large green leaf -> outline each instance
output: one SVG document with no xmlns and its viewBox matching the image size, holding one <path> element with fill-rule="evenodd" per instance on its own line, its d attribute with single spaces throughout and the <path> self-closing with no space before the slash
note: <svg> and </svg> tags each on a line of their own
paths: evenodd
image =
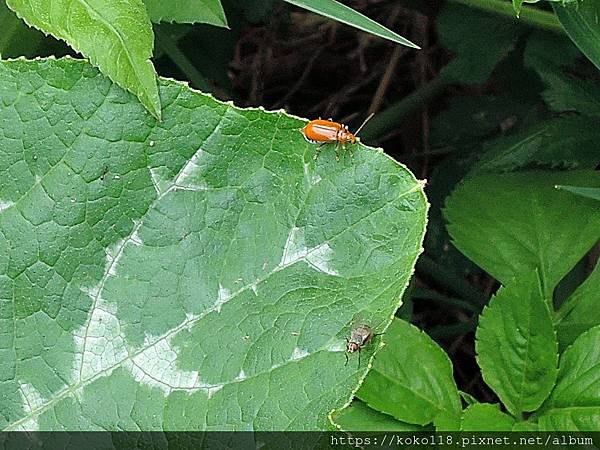
<svg viewBox="0 0 600 450">
<path fill-rule="evenodd" d="M 221 429 L 245 430 L 324 429 L 329 411 L 348 402 L 365 372 L 376 345 L 365 346 L 360 368 L 355 361 L 345 366 L 345 339 L 355 318 L 360 315 L 377 333 L 385 330 L 409 279 L 423 240 L 427 206 L 422 186 L 409 171 L 382 153 L 361 146 L 338 162 L 329 148 L 314 162 L 315 145 L 305 142 L 300 130 L 304 122 L 280 112 L 236 108 L 171 81 L 160 81 L 164 109 L 163 121 L 158 125 L 134 99 L 82 61 L 66 60 L 16 61 L 0 63 L 0 421 L 0 429 L 172 430 Z"/>
<path fill-rule="evenodd" d="M 141 0 L 7 0 L 7 4 L 28 24 L 67 42 L 70 46 L 85 56 L 107 76 L 120 86 L 135 94 L 141 102 L 155 117 L 160 118 L 161 109 L 155 70 L 150 59 L 152 55 L 154 39 L 151 24 L 144 5 Z"/>
<path fill-rule="evenodd" d="M 202 23 L 210 24 L 223 27 L 227 27 L 227 21 L 220 0 L 172 0 L 168 1 L 156 0 L 144 0 L 147 8 L 150 19 L 154 22 Z"/>
<path fill-rule="evenodd" d="M 484 174 L 475 176 L 462 183 L 447 200 L 445 211 L 449 231 L 457 248 L 505 285 L 515 277 L 537 270 L 541 277 L 544 297 L 552 298 L 553 289 L 598 240 L 600 225 L 600 210 L 596 201 L 555 189 L 556 184 L 583 185 L 594 188 L 600 186 L 600 174 L 593 171 L 552 172 L 531 171 L 507 174 Z"/>
<path fill-rule="evenodd" d="M 496 15 L 483 12 L 468 6 L 444 2 L 442 6 L 438 17 L 437 28 L 441 43 L 450 51 L 455 54 L 455 58 L 443 69 L 442 74 L 445 78 L 462 83 L 483 83 L 488 79 L 498 62 L 509 52 L 517 38 L 525 29 L 517 21 L 503 19 Z"/>
<path fill-rule="evenodd" d="M 597 20 L 600 14 L 600 0 L 586 0 L 584 1 L 571 2 L 563 5 L 553 4 L 554 11 L 569 36 L 577 46 L 592 62 L 596 67 L 600 68 L 600 25 Z"/>
<path fill-rule="evenodd" d="M 375 35 L 412 48 L 420 49 L 420 47 L 410 41 L 360 13 L 345 5 L 335 0 L 284 0 L 288 3 L 308 10 L 346 24 Z"/>
<path fill-rule="evenodd" d="M 423 332 L 409 323 L 395 319 L 384 336 L 386 344 L 378 354 L 371 371 L 356 395 L 372 408 L 390 415 L 401 421 L 415 424 L 424 425 L 431 423 L 440 415 L 459 420 L 461 411 L 459 394 L 453 378 L 452 366 L 446 354 L 436 343 Z"/>
<path fill-rule="evenodd" d="M 600 427 L 600 325 L 581 335 L 561 356 L 557 383 L 551 395 L 540 410 L 539 424 L 541 430 L 557 431 L 568 430 L 597 431 Z"/>
<path fill-rule="evenodd" d="M 515 423 L 515 419 L 501 411 L 499 405 L 486 403 L 477 403 L 470 406 L 464 410 L 461 422 L 461 431 L 511 431 Z"/>
<path fill-rule="evenodd" d="M 503 286 L 482 313 L 476 335 L 477 360 L 485 381 L 496 393 L 510 412 L 518 418 L 523 412 L 536 410 L 548 396 L 556 379 L 558 358 L 556 337 L 548 304 L 544 297 L 540 280 L 536 271 L 528 273 L 521 273 L 517 279 Z"/>
<path fill-rule="evenodd" d="M 600 265 L 597 264 L 595 269 L 589 276 L 573 293 L 561 307 L 557 314 L 556 324 L 560 346 L 564 348 L 569 345 L 582 333 L 593 327 L 600 325 Z"/>
<path fill-rule="evenodd" d="M 525 65 L 532 68 L 540 74 L 548 71 L 575 65 L 577 58 L 581 57 L 581 53 L 567 36 L 536 30 L 529 35 L 523 54 L 523 61 Z"/>
</svg>

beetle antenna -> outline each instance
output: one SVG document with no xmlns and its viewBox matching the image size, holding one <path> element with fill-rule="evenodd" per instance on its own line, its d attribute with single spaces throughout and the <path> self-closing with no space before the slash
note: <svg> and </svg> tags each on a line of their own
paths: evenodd
<svg viewBox="0 0 600 450">
<path fill-rule="evenodd" d="M 357 135 L 363 128 L 367 123 L 375 114 L 376 113 L 371 113 L 363 122 L 354 134 Z"/>
</svg>

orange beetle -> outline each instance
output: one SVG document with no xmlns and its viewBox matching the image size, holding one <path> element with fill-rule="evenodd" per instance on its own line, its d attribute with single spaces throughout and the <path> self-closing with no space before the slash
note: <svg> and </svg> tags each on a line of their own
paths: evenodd
<svg viewBox="0 0 600 450">
<path fill-rule="evenodd" d="M 317 148 L 314 159 L 318 157 L 322 146 L 328 143 L 336 143 L 336 159 L 339 160 L 339 156 L 337 153 L 337 149 L 340 144 L 344 150 L 347 144 L 354 144 L 361 141 L 356 135 L 373 115 L 372 113 L 363 123 L 355 133 L 350 132 L 347 126 L 331 120 L 327 120 L 319 119 L 310 121 L 302 130 L 304 136 L 309 142 L 321 144 Z"/>
</svg>

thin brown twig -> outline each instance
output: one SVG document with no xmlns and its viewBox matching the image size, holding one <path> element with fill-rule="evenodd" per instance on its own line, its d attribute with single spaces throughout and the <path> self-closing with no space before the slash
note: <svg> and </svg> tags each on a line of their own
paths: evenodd
<svg viewBox="0 0 600 450">
<path fill-rule="evenodd" d="M 425 15 L 416 13 L 416 26 L 419 36 L 419 40 L 422 46 L 425 50 L 417 54 L 417 61 L 419 72 L 419 87 L 428 83 L 429 79 L 428 75 L 430 66 L 429 55 L 427 51 L 429 44 L 429 18 Z M 430 134 L 430 125 L 429 110 L 426 104 L 421 108 L 421 152 L 427 154 L 430 150 L 429 144 Z M 422 179 L 427 177 L 429 163 L 429 159 L 427 156 L 422 159 L 421 174 Z"/>
<path fill-rule="evenodd" d="M 388 89 L 400 58 L 406 53 L 405 47 L 396 46 L 389 60 L 385 71 L 380 81 L 371 103 L 367 111 L 367 115 L 377 112 L 383 103 L 384 97 Z"/>
<path fill-rule="evenodd" d="M 343 103 L 343 100 L 348 98 L 362 88 L 370 83 L 379 76 L 379 72 L 375 70 L 370 74 L 358 83 L 350 83 L 344 88 L 339 90 L 336 94 L 331 97 L 329 97 L 314 105 L 309 111 L 312 114 L 318 111 L 323 111 L 325 108 L 325 117 L 331 106 L 333 106 L 331 113 L 332 116 L 336 116 L 338 111 Z"/>
<path fill-rule="evenodd" d="M 273 108 L 280 108 L 284 106 L 298 91 L 303 85 L 310 74 L 316 62 L 323 52 L 324 47 L 319 47 L 314 53 L 311 57 L 306 66 L 302 74 L 298 80 L 286 94 L 283 98 L 273 105 Z"/>
</svg>

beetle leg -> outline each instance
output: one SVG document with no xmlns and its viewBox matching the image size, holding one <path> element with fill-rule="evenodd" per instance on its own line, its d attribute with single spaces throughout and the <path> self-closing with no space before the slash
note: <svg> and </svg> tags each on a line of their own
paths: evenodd
<svg viewBox="0 0 600 450">
<path fill-rule="evenodd" d="M 339 141 L 337 141 L 335 147 L 335 151 L 336 161 L 340 162 L 339 149 Z"/>
<path fill-rule="evenodd" d="M 345 352 L 345 355 L 346 361 L 344 366 L 347 366 L 349 360 L 347 352 Z"/>
<path fill-rule="evenodd" d="M 358 367 L 360 370 L 360 366 L 361 352 L 361 347 L 359 347 L 358 350 Z"/>
<path fill-rule="evenodd" d="M 327 143 L 325 142 L 321 142 L 316 148 L 315 154 L 314 154 L 313 158 L 315 161 L 318 157 L 322 149 L 322 147 Z"/>
</svg>

